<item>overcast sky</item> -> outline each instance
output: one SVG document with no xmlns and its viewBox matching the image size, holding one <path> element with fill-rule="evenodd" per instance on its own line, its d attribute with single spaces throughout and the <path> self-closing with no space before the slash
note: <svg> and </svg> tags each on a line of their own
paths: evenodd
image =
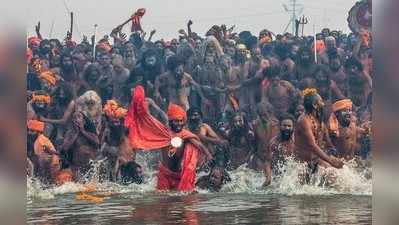
<svg viewBox="0 0 399 225">
<path fill-rule="evenodd" d="M 248 30 L 257 36 L 261 29 L 266 28 L 276 33 L 283 32 L 289 20 L 291 15 L 284 10 L 283 3 L 290 7 L 290 0 L 160 0 L 116 0 L 112 1 L 92 0 L 37 0 L 27 2 L 28 6 L 26 15 L 27 31 L 28 35 L 34 34 L 34 27 L 37 22 L 41 21 L 41 32 L 44 37 L 49 37 L 50 33 L 53 38 L 63 38 L 69 28 L 69 16 L 68 11 L 73 11 L 75 15 L 74 38 L 80 40 L 83 34 L 90 36 L 94 33 L 94 24 L 98 24 L 98 34 L 102 36 L 124 21 L 138 8 L 144 7 L 147 11 L 142 20 L 142 26 L 148 33 L 152 28 L 157 30 L 154 39 L 164 38 L 168 40 L 177 36 L 178 29 L 186 28 L 187 19 L 192 19 L 194 23 L 192 27 L 194 31 L 202 35 L 214 24 L 236 25 L 236 31 Z M 304 8 L 302 13 L 309 18 L 309 24 L 305 26 L 305 33 L 312 33 L 314 23 L 319 31 L 323 26 L 348 32 L 349 28 L 346 21 L 349 10 L 357 0 L 297 0 Z M 127 32 L 130 28 L 130 24 L 123 29 Z"/>
</svg>

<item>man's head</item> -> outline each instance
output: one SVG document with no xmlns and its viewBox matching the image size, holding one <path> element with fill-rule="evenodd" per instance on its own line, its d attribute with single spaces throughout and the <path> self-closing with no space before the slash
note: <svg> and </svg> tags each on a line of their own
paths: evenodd
<svg viewBox="0 0 399 225">
<path fill-rule="evenodd" d="M 182 131 L 186 123 L 187 119 L 187 115 L 184 109 L 176 104 L 170 103 L 168 109 L 167 116 L 168 114 L 169 126 L 170 128 L 173 132 L 178 133 Z"/>
<path fill-rule="evenodd" d="M 307 65 L 311 63 L 312 61 L 312 53 L 310 48 L 308 47 L 310 46 L 303 46 L 301 47 L 300 48 L 298 53 L 299 57 L 299 62 L 304 65 Z"/>
<path fill-rule="evenodd" d="M 51 98 L 47 92 L 40 90 L 34 93 L 32 97 L 32 105 L 36 113 L 42 113 L 46 111 L 49 104 L 50 104 L 51 100 Z"/>
<path fill-rule="evenodd" d="M 61 69 L 63 69 L 65 71 L 69 72 L 73 70 L 73 63 L 72 56 L 70 54 L 66 53 L 65 53 L 61 55 L 61 60 L 60 58 L 61 64 Z"/>
<path fill-rule="evenodd" d="M 323 115 L 322 115 L 324 104 L 324 103 L 320 95 L 318 94 L 316 89 L 310 88 L 306 88 L 302 93 L 304 100 L 304 105 L 305 113 L 310 114 L 315 113 L 317 118 L 321 121 Z"/>
<path fill-rule="evenodd" d="M 328 28 L 323 28 L 321 32 L 321 33 L 323 36 L 324 37 L 328 37 L 330 34 L 330 29 Z"/>
<path fill-rule="evenodd" d="M 101 53 L 98 58 L 98 60 L 99 64 L 103 67 L 109 67 L 111 64 L 111 58 L 109 53 Z"/>
<path fill-rule="evenodd" d="M 125 117 L 127 113 L 127 111 L 125 108 L 121 107 L 119 103 L 117 101 L 113 100 L 108 100 L 104 106 L 103 109 L 103 111 L 106 116 L 108 122 L 111 127 L 119 127 L 123 126 L 123 122 Z"/>
<path fill-rule="evenodd" d="M 74 54 L 73 54 L 72 58 L 74 67 L 79 71 L 82 71 L 88 61 L 84 54 L 82 53 L 76 53 Z"/>
<path fill-rule="evenodd" d="M 88 65 L 84 72 L 83 78 L 84 78 L 87 83 L 94 85 L 96 83 L 100 76 L 100 71 L 99 67 L 95 64 L 92 64 Z"/>
<path fill-rule="evenodd" d="M 179 43 L 177 39 L 172 39 L 170 45 L 171 43 L 171 50 L 175 53 L 177 53 L 177 48 L 179 47 Z"/>
<path fill-rule="evenodd" d="M 280 80 L 281 76 L 281 67 L 279 63 L 277 62 L 272 62 L 269 67 L 268 67 L 263 71 L 266 76 L 273 82 L 278 82 Z"/>
<path fill-rule="evenodd" d="M 333 109 L 333 111 L 340 125 L 344 127 L 348 127 L 350 124 L 352 117 L 352 103 L 350 99 L 344 99 L 335 102 L 332 107 Z"/>
<path fill-rule="evenodd" d="M 144 66 L 144 67 L 148 68 L 152 68 L 156 66 L 158 62 L 158 55 L 156 49 L 152 48 L 148 48 L 143 54 L 142 59 Z"/>
<path fill-rule="evenodd" d="M 189 123 L 189 124 L 194 125 L 199 125 L 201 123 L 202 119 L 202 113 L 200 108 L 195 107 L 191 107 L 187 112 Z"/>
<path fill-rule="evenodd" d="M 183 58 L 182 60 L 179 56 L 173 55 L 168 58 L 167 63 L 168 70 L 177 77 L 181 79 L 184 73 L 184 63 Z"/>
<path fill-rule="evenodd" d="M 144 179 L 143 170 L 141 166 L 134 161 L 131 161 L 127 163 L 122 165 L 120 171 L 121 171 L 121 175 L 122 183 L 125 184 L 134 183 L 139 184 L 143 183 Z"/>
<path fill-rule="evenodd" d="M 50 53 L 52 48 L 49 40 L 45 39 L 41 41 L 40 44 L 40 50 L 41 54 L 48 54 Z"/>
<path fill-rule="evenodd" d="M 280 136 L 283 141 L 285 141 L 289 140 L 292 136 L 294 128 L 294 122 L 295 120 L 293 116 L 289 114 L 283 114 L 280 118 Z"/>
<path fill-rule="evenodd" d="M 327 51 L 328 50 L 336 48 L 336 41 L 334 37 L 333 36 L 329 36 L 325 38 L 325 43 Z"/>
<path fill-rule="evenodd" d="M 73 98 L 73 94 L 71 88 L 70 88 L 64 84 L 61 84 L 61 85 L 57 87 L 54 93 L 54 100 L 58 103 L 62 105 L 67 105 Z"/>
</svg>

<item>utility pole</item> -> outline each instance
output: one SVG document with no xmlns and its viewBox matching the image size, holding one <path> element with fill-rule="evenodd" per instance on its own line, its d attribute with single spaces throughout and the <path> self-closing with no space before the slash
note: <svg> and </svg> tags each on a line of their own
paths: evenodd
<svg viewBox="0 0 399 225">
<path fill-rule="evenodd" d="M 289 7 L 285 4 L 283 4 L 283 7 L 286 12 L 290 14 L 291 14 L 291 16 L 290 20 L 284 30 L 285 33 L 290 25 L 291 25 L 292 34 L 295 34 L 296 26 L 297 15 L 300 15 L 303 11 L 304 7 L 303 4 L 301 4 L 297 3 L 297 0 L 290 0 L 290 7 Z"/>
</svg>

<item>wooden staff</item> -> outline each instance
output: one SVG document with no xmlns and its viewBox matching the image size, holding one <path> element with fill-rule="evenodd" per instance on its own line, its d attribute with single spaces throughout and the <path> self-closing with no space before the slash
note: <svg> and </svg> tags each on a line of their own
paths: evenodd
<svg viewBox="0 0 399 225">
<path fill-rule="evenodd" d="M 73 26 L 73 12 L 70 12 L 70 22 L 71 20 L 70 25 L 70 37 L 72 41 Z"/>
<path fill-rule="evenodd" d="M 93 55 L 93 62 L 95 61 L 96 55 L 96 37 L 97 29 L 98 25 L 96 23 L 94 26 L 93 44 L 93 51 L 92 49 Z"/>
</svg>

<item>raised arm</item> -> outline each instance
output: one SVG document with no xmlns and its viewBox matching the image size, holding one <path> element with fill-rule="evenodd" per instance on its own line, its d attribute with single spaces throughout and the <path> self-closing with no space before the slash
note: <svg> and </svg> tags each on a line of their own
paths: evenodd
<svg viewBox="0 0 399 225">
<path fill-rule="evenodd" d="M 72 115 L 75 110 L 75 102 L 73 99 L 69 104 L 61 119 L 55 119 L 41 118 L 42 121 L 45 122 L 56 124 L 60 124 L 65 125 L 69 119 L 70 119 Z"/>
</svg>

